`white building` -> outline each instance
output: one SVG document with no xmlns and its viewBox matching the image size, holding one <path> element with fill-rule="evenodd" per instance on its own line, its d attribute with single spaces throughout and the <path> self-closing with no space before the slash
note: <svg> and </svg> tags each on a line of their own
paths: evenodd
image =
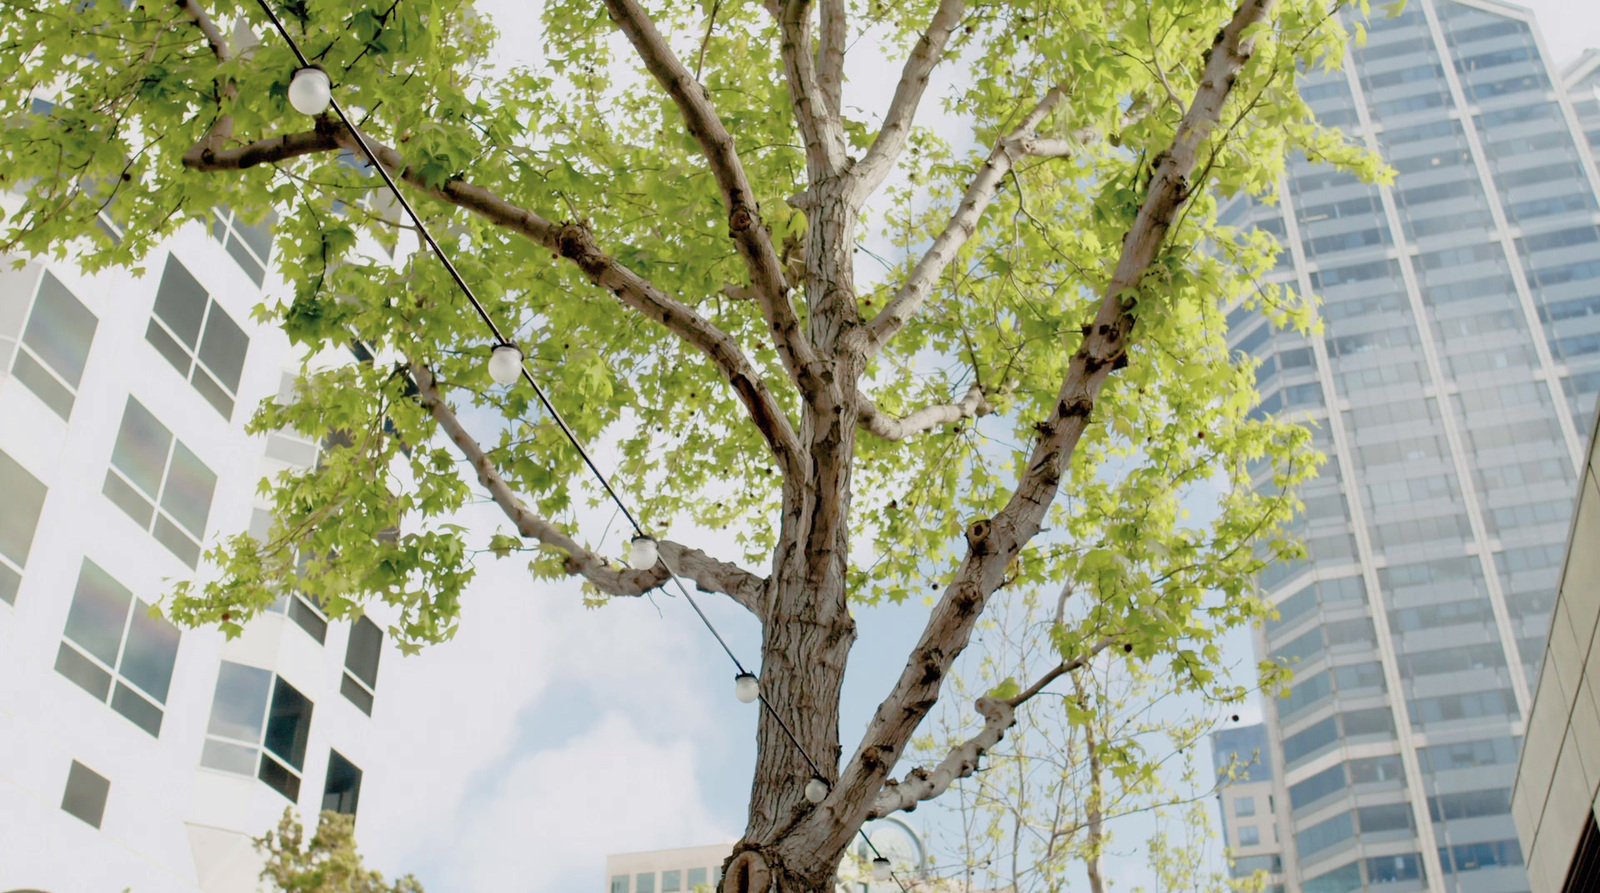
<svg viewBox="0 0 1600 893">
<path fill-rule="evenodd" d="M 144 276 L 113 270 L 89 277 L 69 264 L 50 262 L 0 272 L 0 891 L 253 891 L 261 864 L 249 840 L 272 826 L 291 803 L 311 825 L 320 808 L 356 812 L 366 768 L 377 762 L 367 736 L 371 712 L 387 706 L 374 695 L 387 646 L 380 622 L 333 622 L 297 595 L 229 642 L 215 629 L 181 630 L 145 610 L 168 594 L 172 580 L 207 572 L 198 555 L 220 536 L 269 521 L 254 492 L 263 475 L 316 461 L 317 442 L 296 436 L 250 437 L 242 429 L 258 401 L 278 392 L 297 363 L 282 332 L 250 322 L 268 276 L 266 231 L 231 223 L 225 213 L 211 231 L 193 225 L 146 259 Z"/>
</svg>

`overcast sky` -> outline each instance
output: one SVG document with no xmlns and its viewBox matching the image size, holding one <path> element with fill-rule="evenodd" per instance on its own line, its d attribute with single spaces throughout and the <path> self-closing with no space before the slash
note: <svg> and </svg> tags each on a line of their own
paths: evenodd
<svg viewBox="0 0 1600 893">
<path fill-rule="evenodd" d="M 741 832 L 752 764 L 756 710 L 732 697 L 733 669 L 679 599 L 621 600 L 600 610 L 584 610 L 576 585 L 533 584 L 520 560 L 486 561 L 464 602 L 464 620 L 457 640 L 384 665 L 373 728 L 387 759 L 363 794 L 360 826 L 371 864 L 391 874 L 415 871 L 432 893 L 475 890 L 600 892 L 606 853 L 731 841 Z M 846 686 L 842 734 L 847 752 L 910 649 L 925 612 L 921 606 L 859 611 L 860 634 Z M 1593 0 L 1531 0 L 1552 57 L 1561 67 L 1600 41 L 1600 3 Z M 502 30 L 501 59 L 524 59 L 539 46 L 536 4 L 512 0 L 478 0 Z M 712 595 L 701 602 L 743 661 L 756 664 L 759 631 L 748 615 Z M 857 60 L 851 87 L 855 105 L 884 105 L 894 73 Z M 481 531 L 504 523 L 497 513 L 480 508 L 469 517 Z M 1249 662 L 1249 636 L 1232 636 L 1235 658 Z M 929 809 L 907 817 L 917 826 L 928 820 Z M 603 528 L 611 518 L 599 513 L 590 522 Z"/>
</svg>

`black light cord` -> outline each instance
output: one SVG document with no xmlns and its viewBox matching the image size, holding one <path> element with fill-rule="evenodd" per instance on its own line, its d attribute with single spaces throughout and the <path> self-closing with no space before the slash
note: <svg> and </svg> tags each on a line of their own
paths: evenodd
<svg viewBox="0 0 1600 893">
<path fill-rule="evenodd" d="M 541 386 L 532 376 L 522 352 L 502 332 L 399 188 L 365 136 L 330 93 L 329 106 L 354 137 L 372 165 L 411 220 L 418 233 L 439 260 L 496 340 L 496 346 L 507 346 L 518 351 L 520 376 L 531 386 L 540 402 L 578 453 L 580 457 L 639 536 L 648 536 Z M 742 675 L 748 672 L 692 596 L 675 570 L 662 561 L 676 587 Z M 823 778 L 823 773 L 763 693 L 758 691 L 758 698 L 818 778 Z M 314 67 L 265 0 L 256 1 L 295 56 L 303 69 Z"/>
</svg>

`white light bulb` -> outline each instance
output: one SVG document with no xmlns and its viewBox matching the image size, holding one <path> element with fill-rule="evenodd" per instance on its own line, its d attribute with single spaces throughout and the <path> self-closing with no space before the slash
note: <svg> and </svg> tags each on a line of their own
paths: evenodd
<svg viewBox="0 0 1600 893">
<path fill-rule="evenodd" d="M 741 703 L 753 703 L 759 696 L 759 680 L 755 675 L 748 673 L 741 673 L 736 676 L 736 696 Z"/>
<path fill-rule="evenodd" d="M 303 114 L 314 116 L 323 113 L 328 107 L 331 100 L 331 81 L 327 73 L 319 68 L 308 67 L 297 70 L 293 76 L 288 89 L 288 98 L 292 107 Z"/>
<path fill-rule="evenodd" d="M 636 569 L 645 570 L 653 568 L 657 562 L 659 557 L 657 542 L 652 538 L 640 533 L 633 538 L 630 545 L 629 564 Z"/>
<path fill-rule="evenodd" d="M 874 858 L 872 865 L 872 878 L 876 881 L 885 881 L 890 879 L 891 875 L 891 870 L 890 861 L 882 856 Z"/>
<path fill-rule="evenodd" d="M 503 385 L 513 385 L 521 375 L 523 354 L 516 346 L 508 344 L 499 344 L 493 350 L 488 364 L 491 377 L 496 383 Z"/>
<path fill-rule="evenodd" d="M 814 776 L 804 786 L 804 795 L 806 800 L 814 804 L 821 803 L 827 796 L 829 792 L 828 783 L 820 777 Z"/>
</svg>

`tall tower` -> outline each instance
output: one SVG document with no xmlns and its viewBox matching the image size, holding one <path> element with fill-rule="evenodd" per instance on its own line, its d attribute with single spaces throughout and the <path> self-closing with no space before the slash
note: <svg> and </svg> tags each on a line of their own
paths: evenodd
<svg viewBox="0 0 1600 893">
<path fill-rule="evenodd" d="M 1237 309 L 1230 318 L 1232 344 L 1260 359 L 1261 412 L 1301 414 L 1330 460 L 1303 495 L 1308 511 L 1297 524 L 1310 552 L 1307 561 L 1270 567 L 1259 582 L 1280 615 L 1257 633 L 1258 652 L 1292 661 L 1294 690 L 1265 709 L 1276 782 L 1285 794 L 1277 813 L 1288 887 L 1306 893 L 1341 893 L 1361 889 L 1518 893 L 1529 889 L 1509 805 L 1515 762 L 1549 622 L 1580 460 L 1600 383 L 1600 177 L 1573 101 L 1549 65 L 1529 12 L 1494 0 L 1408 0 L 1398 16 L 1374 15 L 1365 45 L 1352 46 L 1343 71 L 1305 77 L 1303 93 L 1321 119 L 1383 154 L 1399 174 L 1392 187 L 1374 187 L 1304 159 L 1290 165 L 1276 206 L 1240 200 L 1223 210 L 1223 221 L 1271 230 L 1285 246 L 1273 280 L 1322 298 L 1323 333 L 1309 338 L 1274 330 L 1257 314 Z"/>
<path fill-rule="evenodd" d="M 212 229 L 191 225 L 146 259 L 144 277 L 117 270 L 90 275 L 68 263 L 33 261 L 0 274 L 0 889 L 242 892 L 257 890 L 260 862 L 249 839 L 272 827 L 286 806 L 295 805 L 310 823 L 321 808 L 356 813 L 365 773 L 377 760 L 367 736 L 382 662 L 392 647 L 374 620 L 332 621 L 310 599 L 294 593 L 230 642 L 214 629 L 181 630 L 149 611 L 178 579 L 196 575 L 201 551 L 222 535 L 271 523 L 254 491 L 262 476 L 316 462 L 319 440 L 288 432 L 249 437 L 242 428 L 257 402 L 291 385 L 298 360 L 280 331 L 252 323 L 251 310 L 271 283 L 270 234 L 219 209 Z M 35 114 L 50 114 L 49 103 L 35 102 Z"/>
</svg>

